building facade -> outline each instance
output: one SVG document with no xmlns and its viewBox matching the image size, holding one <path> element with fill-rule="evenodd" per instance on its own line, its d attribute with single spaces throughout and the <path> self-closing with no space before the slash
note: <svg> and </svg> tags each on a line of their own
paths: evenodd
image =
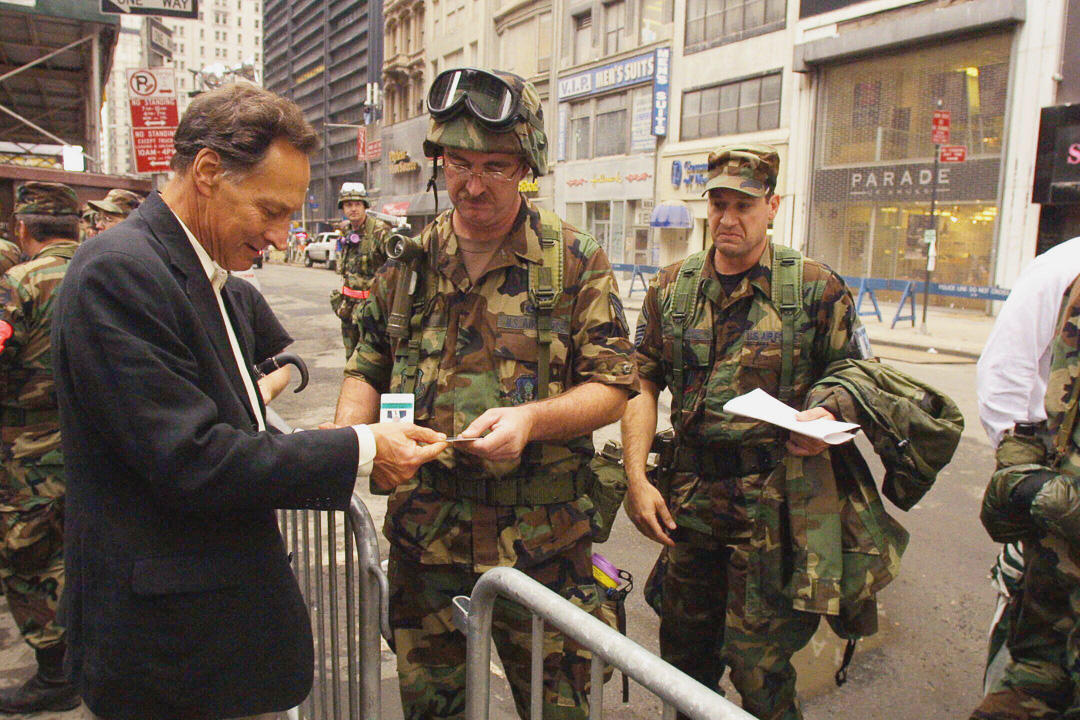
<svg viewBox="0 0 1080 720">
<path fill-rule="evenodd" d="M 341 217 L 336 201 L 342 182 L 364 182 L 367 166 L 358 156 L 357 129 L 372 117 L 375 108 L 368 106 L 368 85 L 381 81 L 383 42 L 382 0 L 265 0 L 264 5 L 264 86 L 296 102 L 310 122 L 323 133 L 324 146 L 312 159 L 306 219 L 317 229 Z"/>
<path fill-rule="evenodd" d="M 554 208 L 571 223 L 593 234 L 614 264 L 656 265 L 662 261 L 660 234 L 650 229 L 649 218 L 656 198 L 658 167 L 657 148 L 670 127 L 667 98 L 671 82 L 673 25 L 677 3 L 670 0 L 563 0 L 556 11 L 557 59 L 555 130 L 550 136 L 550 153 L 554 161 Z"/>
</svg>

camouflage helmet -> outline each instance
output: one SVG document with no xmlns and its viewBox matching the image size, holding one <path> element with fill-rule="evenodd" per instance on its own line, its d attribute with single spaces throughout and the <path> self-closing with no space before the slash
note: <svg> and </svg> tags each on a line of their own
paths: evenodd
<svg viewBox="0 0 1080 720">
<path fill-rule="evenodd" d="M 342 184 L 339 194 L 337 205 L 339 209 L 343 207 L 344 203 L 348 201 L 356 201 L 363 202 L 366 207 L 370 207 L 367 190 L 364 184 L 359 182 L 347 182 Z"/>
<path fill-rule="evenodd" d="M 73 189 L 64 184 L 51 182 L 31 181 L 19 185 L 15 191 L 14 214 L 26 214 L 60 216 L 79 216 L 79 202 L 76 194 Z"/>
<path fill-rule="evenodd" d="M 725 145 L 709 155 L 707 180 L 703 195 L 713 189 L 722 188 L 732 189 L 756 197 L 765 197 L 776 188 L 779 169 L 779 157 L 776 148 L 762 144 Z"/>
<path fill-rule="evenodd" d="M 87 205 L 95 211 L 126 217 L 140 205 L 142 200 L 140 196 L 133 192 L 124 189 L 114 188 L 103 199 L 94 201 L 87 201 Z"/>
<path fill-rule="evenodd" d="M 443 123 L 429 118 L 429 128 L 423 145 L 425 156 L 433 158 L 441 156 L 445 147 L 482 152 L 498 152 L 519 155 L 524 158 L 535 176 L 543 176 L 548 172 L 547 138 L 543 129 L 543 112 L 540 97 L 534 85 L 517 75 L 503 71 L 490 71 L 505 81 L 517 92 L 526 111 L 533 114 L 540 128 L 527 122 L 519 122 L 504 132 L 494 132 L 484 127 L 466 111 Z"/>
</svg>

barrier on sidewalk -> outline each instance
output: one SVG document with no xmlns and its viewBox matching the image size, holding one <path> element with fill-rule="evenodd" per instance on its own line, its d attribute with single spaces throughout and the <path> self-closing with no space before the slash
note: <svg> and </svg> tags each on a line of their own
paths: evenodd
<svg viewBox="0 0 1080 720">
<path fill-rule="evenodd" d="M 652 275 L 658 274 L 660 268 L 651 265 L 621 264 L 616 263 L 611 266 L 613 271 L 618 272 L 630 272 L 632 273 L 628 295 L 629 297 L 635 291 L 634 286 L 636 280 L 640 278 L 642 286 L 641 291 L 645 292 L 648 288 L 648 281 L 645 276 L 645 273 Z"/>
<path fill-rule="evenodd" d="M 298 709 L 298 717 L 307 720 L 375 720 L 381 717 L 381 654 L 380 633 L 389 640 L 388 585 L 386 576 L 381 567 L 376 529 L 368 509 L 359 495 L 354 493 L 348 513 L 307 510 L 278 510 L 278 522 L 296 576 L 310 613 L 315 642 L 315 680 L 312 692 Z M 274 411 L 267 408 L 267 424 L 285 434 L 293 431 Z"/>
<path fill-rule="evenodd" d="M 591 666 L 590 719 L 600 719 L 603 713 L 603 673 L 605 660 L 663 700 L 665 718 L 674 717 L 675 709 L 697 720 L 755 720 L 752 716 L 735 705 L 526 575 L 512 568 L 494 568 L 484 573 L 475 585 L 471 596 L 455 598 L 455 620 L 467 635 L 466 684 L 466 720 L 487 720 L 489 711 L 491 630 L 495 599 L 500 596 L 520 604 L 532 613 L 531 718 L 540 720 L 542 712 L 542 687 L 543 653 L 535 650 L 542 647 L 545 621 L 577 641 L 593 653 Z"/>
</svg>

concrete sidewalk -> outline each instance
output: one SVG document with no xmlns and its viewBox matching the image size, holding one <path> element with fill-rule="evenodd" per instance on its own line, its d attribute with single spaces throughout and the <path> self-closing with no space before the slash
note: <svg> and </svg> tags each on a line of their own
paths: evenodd
<svg viewBox="0 0 1080 720">
<path fill-rule="evenodd" d="M 0 598 L 0 688 L 18 687 L 33 675 L 36 669 L 36 663 L 33 651 L 22 638 L 15 625 L 5 599 Z M 27 715 L 0 715 L 0 718 L 32 718 L 36 720 L 92 720 L 92 715 L 84 704 L 74 710 L 60 713 L 35 713 Z"/>
</svg>

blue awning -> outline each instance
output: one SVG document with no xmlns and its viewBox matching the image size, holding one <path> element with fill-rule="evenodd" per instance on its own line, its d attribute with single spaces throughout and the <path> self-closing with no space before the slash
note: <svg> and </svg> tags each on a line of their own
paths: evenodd
<svg viewBox="0 0 1080 720">
<path fill-rule="evenodd" d="M 668 200 L 660 203 L 652 210 L 650 221 L 650 227 L 690 229 L 694 228 L 694 217 L 691 209 L 686 202 L 679 200 Z"/>
</svg>

